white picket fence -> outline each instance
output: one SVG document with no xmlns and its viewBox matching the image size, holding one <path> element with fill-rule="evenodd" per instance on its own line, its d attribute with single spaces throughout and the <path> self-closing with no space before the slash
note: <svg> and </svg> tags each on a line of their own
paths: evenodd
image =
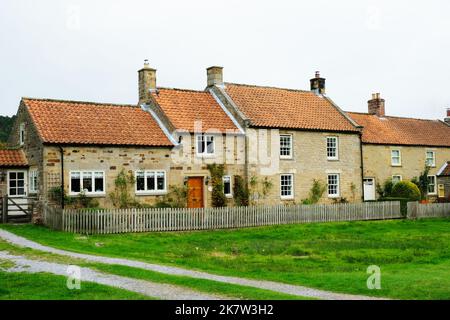
<svg viewBox="0 0 450 320">
<path fill-rule="evenodd" d="M 44 216 L 44 223 L 54 229 L 75 233 L 98 234 L 159 231 L 181 231 L 214 229 L 237 228 L 287 224 L 320 222 L 391 219 L 401 218 L 400 201 L 390 202 L 373 202 L 350 204 L 329 204 L 281 206 L 258 206 L 191 209 L 180 208 L 144 209 L 118 209 L 96 210 L 46 209 Z"/>
<path fill-rule="evenodd" d="M 450 203 L 430 203 L 422 204 L 418 202 L 408 202 L 408 218 L 414 219 L 429 218 L 450 217 Z"/>
</svg>

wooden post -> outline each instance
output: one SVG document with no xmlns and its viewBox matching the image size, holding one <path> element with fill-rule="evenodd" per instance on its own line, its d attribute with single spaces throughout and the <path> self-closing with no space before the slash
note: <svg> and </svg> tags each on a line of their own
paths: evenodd
<svg viewBox="0 0 450 320">
<path fill-rule="evenodd" d="M 419 202 L 417 201 L 413 202 L 408 202 L 407 211 L 407 218 L 410 219 L 415 219 L 417 218 L 417 214 L 418 206 Z"/>
<path fill-rule="evenodd" d="M 8 196 L 6 195 L 3 196 L 2 207 L 2 223 L 7 223 L 8 209 Z"/>
</svg>

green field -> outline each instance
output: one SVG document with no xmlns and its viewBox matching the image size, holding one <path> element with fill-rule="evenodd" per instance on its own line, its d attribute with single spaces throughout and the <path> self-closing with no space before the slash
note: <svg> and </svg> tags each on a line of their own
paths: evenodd
<svg viewBox="0 0 450 320">
<path fill-rule="evenodd" d="M 405 220 L 312 224 L 280 226 L 235 230 L 165 233 L 151 233 L 87 236 L 51 231 L 43 227 L 28 225 L 3 225 L 0 227 L 44 244 L 73 251 L 174 265 L 221 274 L 271 280 L 314 287 L 337 292 L 406 299 L 450 299 L 450 219 L 428 219 L 419 221 Z M 366 284 L 367 276 L 366 270 L 371 264 L 381 267 L 381 290 L 368 290 Z"/>
<path fill-rule="evenodd" d="M 136 293 L 114 288 L 93 283 L 83 282 L 79 290 L 69 290 L 66 285 L 66 277 L 43 273 L 36 274 L 18 273 L 9 273 L 0 271 L 0 300 L 17 300 L 21 299 L 32 300 L 89 300 L 126 300 L 131 299 L 136 300 L 148 299 L 150 298 Z"/>
</svg>

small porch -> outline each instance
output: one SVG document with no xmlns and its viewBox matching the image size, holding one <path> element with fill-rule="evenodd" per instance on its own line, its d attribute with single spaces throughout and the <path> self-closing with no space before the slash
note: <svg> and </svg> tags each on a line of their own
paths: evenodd
<svg viewBox="0 0 450 320">
<path fill-rule="evenodd" d="M 36 199 L 28 196 L 28 164 L 25 155 L 21 149 L 4 149 L 0 151 L 0 223 L 15 222 L 30 222 L 32 217 L 34 203 Z"/>
</svg>

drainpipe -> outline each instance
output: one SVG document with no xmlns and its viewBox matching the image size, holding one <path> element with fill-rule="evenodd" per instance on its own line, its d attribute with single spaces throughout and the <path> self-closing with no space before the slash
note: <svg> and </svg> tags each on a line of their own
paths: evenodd
<svg viewBox="0 0 450 320">
<path fill-rule="evenodd" d="M 363 152 L 362 134 L 362 132 L 359 133 L 360 145 L 360 164 L 361 172 L 362 194 L 362 201 L 364 201 L 364 169 Z"/>
<path fill-rule="evenodd" d="M 63 210 L 65 206 L 64 191 L 64 154 L 64 150 L 62 146 L 59 146 L 59 149 L 61 157 L 61 206 Z"/>
</svg>

